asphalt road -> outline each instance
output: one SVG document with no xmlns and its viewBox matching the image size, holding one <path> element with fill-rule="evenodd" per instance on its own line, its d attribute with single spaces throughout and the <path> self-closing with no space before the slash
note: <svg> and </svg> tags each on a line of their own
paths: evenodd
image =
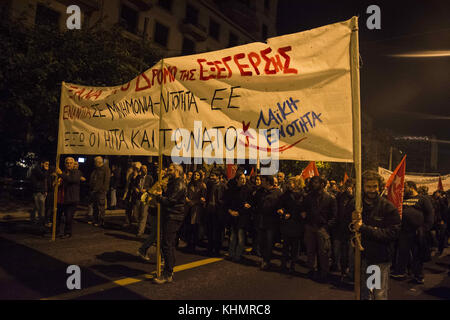
<svg viewBox="0 0 450 320">
<path fill-rule="evenodd" d="M 104 229 L 92 226 L 82 217 L 75 219 L 73 237 L 69 239 L 51 241 L 50 236 L 43 237 L 28 221 L 0 222 L 0 299 L 81 299 L 85 300 L 94 299 L 141 300 L 139 299 L 191 300 L 354 300 L 353 286 L 341 283 L 336 273 L 330 283 L 322 284 L 306 278 L 306 267 L 298 264 L 295 275 L 283 274 L 279 272 L 279 260 L 275 258 L 273 272 L 261 272 L 258 267 L 259 258 L 247 254 L 244 263 L 233 263 L 224 257 L 212 259 L 204 255 L 204 249 L 200 248 L 197 254 L 189 254 L 180 249 L 176 252 L 175 282 L 159 286 L 152 284 L 151 279 L 155 275 L 156 266 L 154 261 L 146 262 L 135 255 L 141 242 L 130 232 L 124 231 L 120 228 L 123 218 L 110 216 Z M 450 263 L 450 250 L 446 249 L 443 255 L 425 265 L 425 285 L 416 285 L 407 280 L 403 281 L 391 280 L 390 299 L 403 300 L 431 300 L 450 299 L 450 279 L 448 275 Z M 69 290 L 65 284 L 69 276 L 66 272 L 69 265 L 78 265 L 81 270 L 81 289 Z"/>
</svg>

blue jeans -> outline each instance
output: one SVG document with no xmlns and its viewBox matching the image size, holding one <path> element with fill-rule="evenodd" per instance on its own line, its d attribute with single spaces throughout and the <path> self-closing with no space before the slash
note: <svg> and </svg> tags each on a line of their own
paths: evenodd
<svg viewBox="0 0 450 320">
<path fill-rule="evenodd" d="M 347 268 L 349 268 L 348 272 L 353 278 L 354 268 L 354 248 L 350 245 L 350 240 L 346 239 L 335 239 L 333 242 L 333 248 L 335 260 L 335 264 L 340 267 L 341 273 L 344 274 L 347 272 Z"/>
<path fill-rule="evenodd" d="M 388 300 L 389 280 L 391 262 L 381 263 L 376 264 L 380 269 L 380 289 L 369 289 L 367 285 L 367 279 L 372 275 L 367 273 L 367 267 L 369 266 L 366 260 L 363 257 L 361 260 L 361 281 L 360 285 L 361 291 L 361 300 Z"/>
<path fill-rule="evenodd" d="M 229 248 L 229 254 L 232 259 L 234 259 L 239 260 L 241 257 L 243 253 L 245 245 L 245 231 L 243 228 L 239 228 L 234 226 L 231 229 L 230 243 Z"/>
<path fill-rule="evenodd" d="M 35 213 L 36 215 L 36 212 L 39 219 L 39 221 L 43 222 L 45 217 L 45 201 L 46 197 L 44 193 L 39 192 L 33 194 L 34 203 L 35 209 L 34 207 Z"/>
</svg>

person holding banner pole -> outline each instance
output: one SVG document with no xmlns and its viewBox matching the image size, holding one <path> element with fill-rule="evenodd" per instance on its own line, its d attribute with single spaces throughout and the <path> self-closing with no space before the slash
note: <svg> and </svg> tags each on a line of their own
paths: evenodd
<svg viewBox="0 0 450 320">
<path fill-rule="evenodd" d="M 401 223 L 400 216 L 397 209 L 390 201 L 380 195 L 383 183 L 383 178 L 375 171 L 369 170 L 362 173 L 363 201 L 363 206 L 362 211 L 355 210 L 352 215 L 352 222 L 351 227 L 352 231 L 361 233 L 361 244 L 364 249 L 361 253 L 361 268 L 360 272 L 361 280 L 360 287 L 362 300 L 388 300 L 389 276 L 393 252 L 393 245 L 399 234 Z M 369 266 L 375 266 L 379 268 L 380 272 L 380 279 L 379 288 L 374 287 L 369 288 L 367 281 L 369 275 L 367 272 Z"/>
<path fill-rule="evenodd" d="M 161 218 L 162 246 L 163 255 L 165 263 L 163 273 L 158 277 L 153 279 L 154 284 L 161 284 L 168 283 L 173 281 L 173 269 L 175 265 L 175 244 L 178 231 L 185 218 L 184 214 L 185 210 L 185 205 L 187 190 L 183 176 L 183 169 L 181 165 L 175 164 L 171 164 L 168 171 L 169 179 L 165 192 L 159 191 L 156 192 L 156 199 L 162 206 Z"/>
</svg>

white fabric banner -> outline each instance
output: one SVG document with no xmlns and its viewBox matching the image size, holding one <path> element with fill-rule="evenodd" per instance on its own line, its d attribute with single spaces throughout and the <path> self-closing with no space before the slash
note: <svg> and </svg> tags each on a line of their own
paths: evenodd
<svg viewBox="0 0 450 320">
<path fill-rule="evenodd" d="M 439 176 L 435 176 L 431 177 L 429 176 L 409 175 L 405 175 L 405 181 L 412 181 L 416 183 L 417 187 L 424 186 L 428 188 L 429 195 L 438 189 Z M 392 171 L 378 166 L 378 173 L 387 181 L 391 175 Z M 441 178 L 444 190 L 445 191 L 450 189 L 450 174 L 446 174 L 448 175 L 441 176 Z"/>
<path fill-rule="evenodd" d="M 62 154 L 145 155 L 158 155 L 160 131 L 162 154 L 167 155 L 201 158 L 264 158 L 265 152 L 283 159 L 322 161 L 353 162 L 351 73 L 350 62 L 350 41 L 352 29 L 356 28 L 357 18 L 346 21 L 299 33 L 268 39 L 266 43 L 253 43 L 223 50 L 161 60 L 158 64 L 122 86 L 103 88 L 95 88 L 63 83 L 61 99 L 58 150 Z M 160 109 L 162 116 L 160 124 Z"/>
</svg>

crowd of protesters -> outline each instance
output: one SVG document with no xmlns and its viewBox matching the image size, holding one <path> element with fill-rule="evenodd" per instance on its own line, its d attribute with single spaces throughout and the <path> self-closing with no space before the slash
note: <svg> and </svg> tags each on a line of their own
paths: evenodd
<svg viewBox="0 0 450 320">
<path fill-rule="evenodd" d="M 448 225 L 449 211 L 448 194 L 438 190 L 430 196 L 425 188 L 418 188 L 411 180 L 405 183 L 402 217 L 394 206 L 383 193 L 384 181 L 375 171 L 365 171 L 362 176 L 362 212 L 355 211 L 355 181 L 351 178 L 340 184 L 318 176 L 304 180 L 301 175 L 287 177 L 281 171 L 274 176 L 252 174 L 247 176 L 240 168 L 232 179 L 227 179 L 225 171 L 215 166 L 208 172 L 202 169 L 185 173 L 182 166 L 173 164 L 163 170 L 160 183 L 153 163 L 151 173 L 146 165 L 135 161 L 126 172 L 123 194 L 117 194 L 121 183 L 121 169 L 114 164 L 111 170 L 101 157 L 96 157 L 94 170 L 88 179 L 90 201 L 93 211 L 93 225 L 104 226 L 106 201 L 109 191 L 110 207 L 116 208 L 119 198 L 123 200 L 126 214 L 123 226 L 127 231 L 136 224 L 135 234 L 144 241 L 137 254 L 147 261 L 157 239 L 157 203 L 161 203 L 161 249 L 165 268 L 160 278 L 154 279 L 157 284 L 172 282 L 175 262 L 175 249 L 180 239 L 186 242 L 188 251 L 192 253 L 205 246 L 208 256 L 218 257 L 224 254 L 233 262 L 240 263 L 248 253 L 260 257 L 260 270 L 274 270 L 274 259 L 281 260 L 281 272 L 295 273 L 296 265 L 302 263 L 300 256 L 305 255 L 310 277 L 320 282 L 328 282 L 330 272 L 339 272 L 343 281 L 353 281 L 354 267 L 354 245 L 359 245 L 353 231 L 360 232 L 360 244 L 364 249 L 361 253 L 361 270 L 376 264 L 381 271 L 381 289 L 368 290 L 366 284 L 367 272 L 362 272 L 361 289 L 362 299 L 387 299 L 389 278 L 404 279 L 409 276 L 419 284 L 424 282 L 423 263 L 430 260 L 432 248 L 441 254 L 448 243 L 449 230 Z M 72 217 L 80 198 L 80 184 L 86 180 L 77 168 L 73 158 L 66 157 L 64 171 L 58 169 L 50 174 L 48 161 L 44 161 L 32 172 L 33 196 L 40 224 L 48 226 L 54 185 L 59 183 L 57 231 L 64 238 L 72 236 Z M 277 256 L 275 248 L 281 249 Z M 62 216 L 66 220 L 61 226 Z"/>
</svg>

